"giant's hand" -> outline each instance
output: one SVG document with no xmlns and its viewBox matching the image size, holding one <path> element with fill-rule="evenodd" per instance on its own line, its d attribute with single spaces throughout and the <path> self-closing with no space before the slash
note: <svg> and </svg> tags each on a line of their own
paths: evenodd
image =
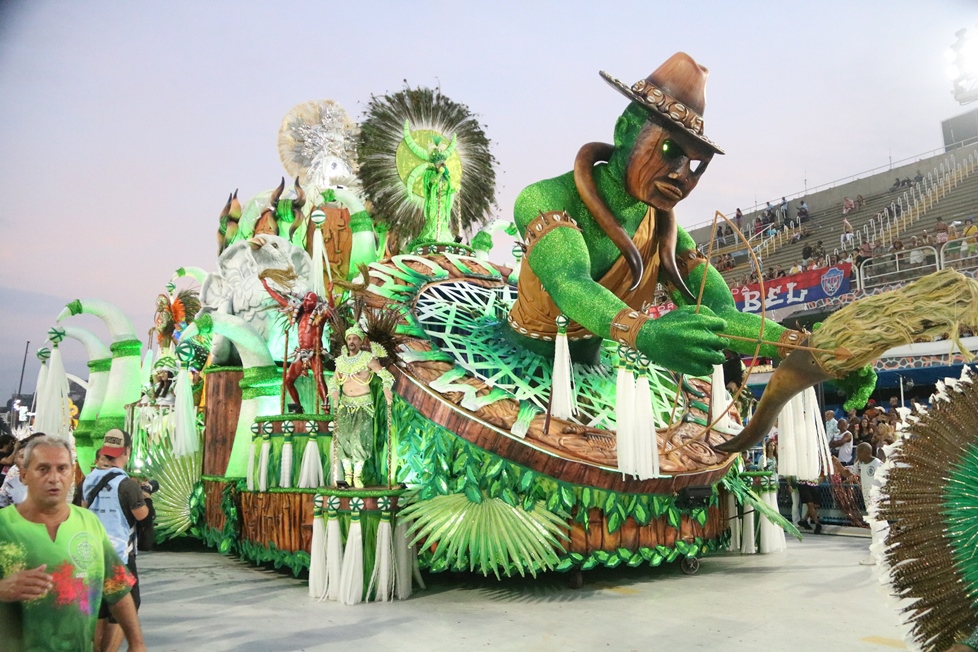
<svg viewBox="0 0 978 652">
<path fill-rule="evenodd" d="M 724 331 L 727 322 L 716 316 L 707 306 L 702 306 L 698 314 L 693 306 L 683 306 L 643 325 L 636 341 L 638 349 L 655 363 L 677 372 L 706 377 L 712 373 L 714 365 L 724 363 L 725 357 L 722 351 L 727 345 L 726 341 L 716 333 Z"/>
</svg>

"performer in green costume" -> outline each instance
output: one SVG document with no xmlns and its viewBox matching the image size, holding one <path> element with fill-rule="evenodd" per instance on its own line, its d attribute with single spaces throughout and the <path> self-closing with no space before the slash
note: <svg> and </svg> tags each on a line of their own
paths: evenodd
<svg viewBox="0 0 978 652">
<path fill-rule="evenodd" d="M 456 149 L 457 140 L 454 136 L 449 144 L 445 145 L 440 135 L 434 137 L 430 151 L 417 143 L 411 135 L 410 122 L 406 120 L 404 124 L 404 141 L 412 153 L 423 161 L 412 170 L 406 183 L 408 188 L 414 188 L 419 175 L 422 175 L 424 194 L 423 210 L 425 223 L 414 244 L 422 244 L 432 242 L 451 242 L 452 238 L 450 227 L 454 198 L 458 188 L 458 180 L 452 178 L 447 162 Z"/>
<path fill-rule="evenodd" d="M 369 348 L 364 347 L 365 332 L 356 325 L 346 330 L 345 339 L 346 343 L 340 355 L 336 357 L 336 370 L 329 384 L 331 402 L 336 423 L 335 434 L 344 473 L 347 484 L 357 487 L 363 487 L 361 475 L 364 464 L 373 454 L 374 422 L 375 415 L 374 402 L 370 389 L 370 383 L 375 373 L 380 378 L 388 405 L 392 402 L 393 375 L 381 366 L 380 359 L 388 356 L 383 347 L 376 343 L 370 343 Z"/>
<path fill-rule="evenodd" d="M 703 135 L 704 90 L 708 71 L 685 53 L 676 53 L 647 78 L 629 87 L 602 71 L 604 79 L 632 101 L 616 123 L 614 145 L 590 142 L 579 151 L 573 172 L 526 187 L 517 199 L 514 216 L 527 248 L 519 279 L 519 298 L 508 319 L 516 342 L 541 354 L 552 355 L 560 313 L 572 319 L 567 331 L 572 356 L 578 361 L 594 363 L 604 337 L 638 350 L 657 364 L 679 372 L 705 376 L 724 361 L 723 348 L 751 355 L 756 344 L 725 338 L 724 334 L 756 339 L 761 335 L 762 318 L 739 311 L 721 275 L 709 265 L 690 236 L 677 226 L 673 207 L 694 189 L 714 155 L 724 152 Z M 790 351 L 785 345 L 800 343 L 805 336 L 768 320 L 764 324 L 760 357 L 783 357 Z M 657 282 L 667 285 L 678 308 L 653 322 L 642 308 L 652 302 Z M 702 306 L 694 306 L 702 283 Z M 870 374 L 868 383 L 870 392 L 876 377 Z"/>
</svg>

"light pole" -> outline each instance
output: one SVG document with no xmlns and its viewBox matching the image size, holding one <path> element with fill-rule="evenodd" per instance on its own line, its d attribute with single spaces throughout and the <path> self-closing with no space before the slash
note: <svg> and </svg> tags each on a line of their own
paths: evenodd
<svg viewBox="0 0 978 652">
<path fill-rule="evenodd" d="M 27 355 L 30 343 L 29 339 L 25 346 L 24 356 L 23 357 L 22 368 L 19 381 L 17 394 L 19 399 L 22 389 L 22 385 L 26 363 Z"/>
</svg>

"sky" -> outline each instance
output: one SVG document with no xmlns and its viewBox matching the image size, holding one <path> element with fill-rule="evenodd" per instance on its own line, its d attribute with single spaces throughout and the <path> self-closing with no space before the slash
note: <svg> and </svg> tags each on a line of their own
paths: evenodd
<svg viewBox="0 0 978 652">
<path fill-rule="evenodd" d="M 328 98 L 339 102 L 357 120 L 372 95 L 400 90 L 405 85 L 435 87 L 480 115 L 497 159 L 497 217 L 510 217 L 516 194 L 529 183 L 569 171 L 581 144 L 611 140 L 614 121 L 628 103 L 597 75 L 603 69 L 629 84 L 644 78 L 676 51 L 686 51 L 709 69 L 705 133 L 728 153 L 715 159 L 692 195 L 676 207 L 680 225 L 707 222 L 716 210 L 728 212 L 940 148 L 940 121 L 967 111 L 951 98 L 945 53 L 959 28 L 976 26 L 978 7 L 972 0 L 823 2 L 586 2 L 325 2 L 61 2 L 0 2 L 0 400 L 17 391 L 25 343 L 30 341 L 23 391 L 32 392 L 39 364 L 34 355 L 64 304 L 76 298 L 101 298 L 120 307 L 143 335 L 151 328 L 155 300 L 176 268 L 187 265 L 215 268 L 217 219 L 228 193 L 238 187 L 244 199 L 275 186 L 283 173 L 275 141 L 282 116 L 298 102 Z M 67 370 L 84 378 L 86 357 L 78 342 L 62 345 Z M 70 321 L 108 339 L 107 331 L 96 318 L 81 316 Z"/>
</svg>

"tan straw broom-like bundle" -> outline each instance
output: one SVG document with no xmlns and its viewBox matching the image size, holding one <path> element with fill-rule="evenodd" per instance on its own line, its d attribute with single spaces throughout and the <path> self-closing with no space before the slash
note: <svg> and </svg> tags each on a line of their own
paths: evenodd
<svg viewBox="0 0 978 652">
<path fill-rule="evenodd" d="M 821 350 L 815 355 L 823 369 L 836 377 L 841 377 L 870 363 L 891 348 L 948 335 L 969 361 L 973 356 L 959 344 L 959 327 L 978 328 L 978 282 L 952 269 L 945 269 L 924 277 L 901 288 L 861 299 L 832 314 L 810 337 L 809 345 Z M 848 353 L 843 356 L 832 355 L 841 347 Z"/>
</svg>

